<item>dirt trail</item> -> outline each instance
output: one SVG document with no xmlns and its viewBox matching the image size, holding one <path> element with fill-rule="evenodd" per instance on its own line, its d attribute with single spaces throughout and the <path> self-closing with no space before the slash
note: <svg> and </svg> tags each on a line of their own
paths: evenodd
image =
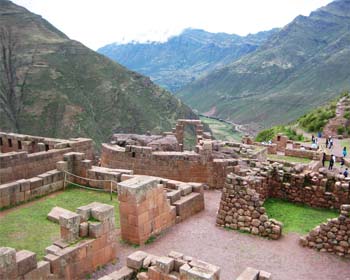
<svg viewBox="0 0 350 280">
<path fill-rule="evenodd" d="M 143 250 L 158 255 L 163 255 L 175 250 L 219 266 L 221 267 L 221 280 L 233 280 L 248 266 L 268 271 L 273 274 L 273 279 L 297 280 L 350 280 L 350 260 L 344 260 L 336 256 L 301 247 L 298 243 L 299 234 L 289 234 L 277 241 L 268 240 L 263 238 L 215 227 L 216 212 L 218 208 L 221 195 L 220 191 L 207 191 L 205 194 L 206 210 L 173 227 L 165 234 L 153 243 L 136 249 L 123 244 L 118 253 L 121 262 L 115 265 L 111 265 L 95 274 L 94 278 L 113 271 L 125 263 L 126 256 L 136 250 Z"/>
</svg>

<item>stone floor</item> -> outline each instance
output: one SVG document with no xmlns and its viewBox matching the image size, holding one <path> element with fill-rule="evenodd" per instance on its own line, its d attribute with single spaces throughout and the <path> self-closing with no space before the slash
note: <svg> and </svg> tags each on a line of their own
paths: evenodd
<svg viewBox="0 0 350 280">
<path fill-rule="evenodd" d="M 151 244 L 136 249 L 126 245 L 122 245 L 118 255 L 120 262 L 115 265 L 111 265 L 95 274 L 94 278 L 110 272 L 124 264 L 127 255 L 136 250 L 143 250 L 158 255 L 163 255 L 175 250 L 219 266 L 221 267 L 221 280 L 233 280 L 248 266 L 273 273 L 273 279 L 297 280 L 350 280 L 350 260 L 345 260 L 336 256 L 301 247 L 298 243 L 298 234 L 289 234 L 276 241 L 269 240 L 247 234 L 226 230 L 215 226 L 215 220 L 221 194 L 219 191 L 206 191 L 205 196 L 206 210 L 173 227 L 165 234 Z"/>
</svg>

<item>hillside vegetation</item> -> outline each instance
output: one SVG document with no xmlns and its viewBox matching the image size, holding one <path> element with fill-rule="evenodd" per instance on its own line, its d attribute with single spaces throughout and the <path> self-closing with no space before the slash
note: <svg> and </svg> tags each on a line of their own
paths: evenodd
<svg viewBox="0 0 350 280">
<path fill-rule="evenodd" d="M 66 138 L 80 136 L 84 136 L 92 138 L 98 143 L 105 141 L 115 132 L 123 132 L 144 133 L 148 131 L 155 132 L 170 130 L 177 118 L 198 118 L 191 110 L 179 100 L 163 89 L 152 83 L 150 79 L 137 73 L 131 71 L 86 47 L 80 43 L 72 40 L 42 18 L 7 0 L 0 0 L 0 29 L 12 34 L 12 39 L 17 43 L 14 51 L 18 66 L 16 70 L 17 81 L 16 92 L 13 103 L 9 98 L 2 106 L 0 112 L 0 130 L 15 131 L 27 134 Z M 3 81 L 4 73 L 0 71 L 0 79 Z M 0 55 L 0 70 L 3 62 Z"/>
<path fill-rule="evenodd" d="M 244 37 L 232 34 L 220 33 L 212 33 L 197 29 L 186 29 L 179 35 L 172 37 L 165 42 L 156 42 L 142 43 L 134 42 L 123 44 L 113 43 L 100 48 L 98 52 L 131 69 L 138 72 L 151 77 L 154 82 L 174 92 L 208 72 L 232 62 L 245 55 L 254 51 L 278 30 L 276 29 L 255 34 L 250 34 Z"/>
<path fill-rule="evenodd" d="M 350 74 L 349 60 L 350 54 L 350 34 L 348 26 L 350 25 L 350 0 L 341 0 L 332 2 L 328 5 L 313 12 L 308 16 L 298 16 L 289 24 L 280 30 L 255 51 L 222 68 L 216 70 L 187 86 L 177 94 L 188 104 L 200 112 L 242 124 L 248 124 L 257 128 L 270 127 L 277 124 L 287 123 L 296 119 L 312 109 L 332 99 L 340 92 L 349 88 Z"/>
</svg>

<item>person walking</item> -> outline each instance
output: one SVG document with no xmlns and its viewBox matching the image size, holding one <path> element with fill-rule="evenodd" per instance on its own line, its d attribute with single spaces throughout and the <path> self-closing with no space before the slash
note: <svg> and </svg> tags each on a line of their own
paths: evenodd
<svg viewBox="0 0 350 280">
<path fill-rule="evenodd" d="M 347 155 L 347 149 L 348 148 L 344 147 L 342 152 L 344 159 Z"/>
<path fill-rule="evenodd" d="M 322 166 L 325 167 L 326 158 L 326 154 L 324 151 L 322 158 Z"/>
<path fill-rule="evenodd" d="M 328 148 L 329 144 L 329 138 L 326 138 L 326 148 Z"/>
<path fill-rule="evenodd" d="M 315 138 L 313 134 L 312 135 L 312 139 L 311 137 L 312 143 L 315 143 Z"/>
<path fill-rule="evenodd" d="M 344 157 L 342 157 L 340 163 L 341 171 L 343 167 L 344 167 L 345 163 Z"/>
<path fill-rule="evenodd" d="M 345 178 L 347 178 L 349 174 L 348 169 L 349 168 L 346 168 L 343 174 Z"/>
<path fill-rule="evenodd" d="M 335 163 L 334 159 L 334 155 L 332 154 L 330 159 L 329 164 L 328 170 L 333 170 L 334 163 Z"/>
<path fill-rule="evenodd" d="M 332 149 L 333 145 L 333 139 L 334 138 L 330 137 L 329 142 L 329 149 Z"/>
</svg>

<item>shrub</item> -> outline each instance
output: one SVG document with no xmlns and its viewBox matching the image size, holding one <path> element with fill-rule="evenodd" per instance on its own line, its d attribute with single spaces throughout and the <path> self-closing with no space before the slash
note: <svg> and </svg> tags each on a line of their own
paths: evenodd
<svg viewBox="0 0 350 280">
<path fill-rule="evenodd" d="M 342 135 L 345 131 L 345 128 L 343 126 L 339 126 L 337 129 L 337 131 L 338 135 Z"/>
<path fill-rule="evenodd" d="M 256 141 L 259 142 L 266 142 L 273 139 L 276 134 L 273 128 L 269 129 L 260 131 L 256 137 Z"/>
</svg>

